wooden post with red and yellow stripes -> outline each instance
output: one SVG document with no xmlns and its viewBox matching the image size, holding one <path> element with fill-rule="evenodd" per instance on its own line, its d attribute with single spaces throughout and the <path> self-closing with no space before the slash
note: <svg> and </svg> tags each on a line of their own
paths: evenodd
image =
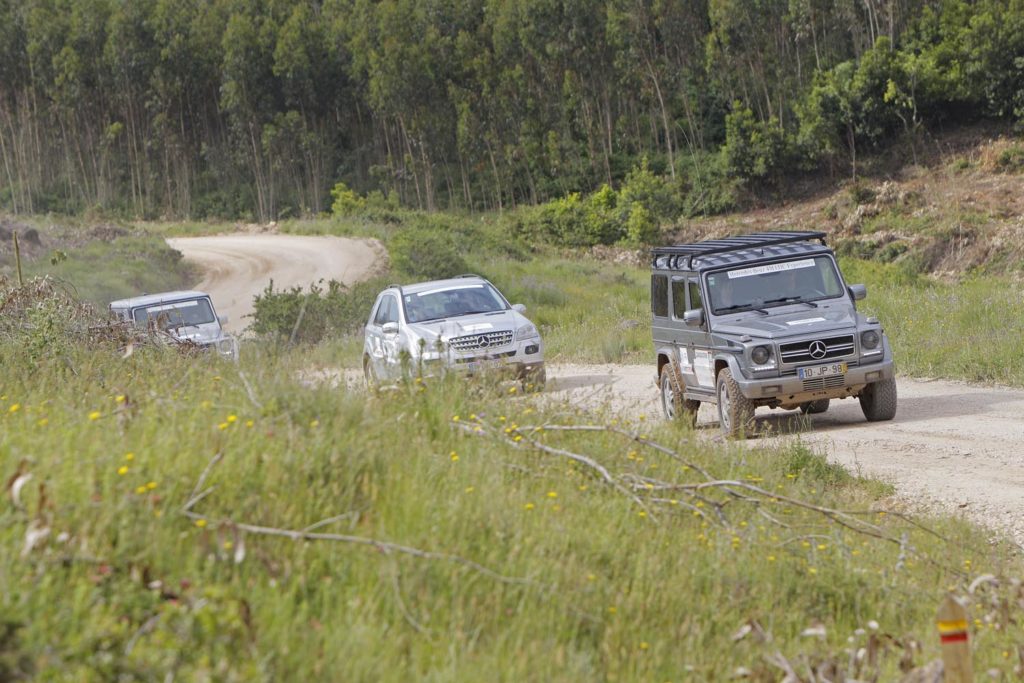
<svg viewBox="0 0 1024 683">
<path fill-rule="evenodd" d="M 948 683 L 974 683 L 968 632 L 968 621 L 967 612 L 962 602 L 948 593 L 937 611 L 936 619 L 940 638 L 942 659 L 944 664 L 944 680 Z"/>
</svg>

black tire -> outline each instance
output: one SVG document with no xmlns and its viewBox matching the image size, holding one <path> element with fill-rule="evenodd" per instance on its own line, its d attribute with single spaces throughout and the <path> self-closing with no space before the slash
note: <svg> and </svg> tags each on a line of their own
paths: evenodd
<svg viewBox="0 0 1024 683">
<path fill-rule="evenodd" d="M 546 368 L 543 367 L 538 370 L 525 374 L 521 380 L 522 388 L 525 393 L 538 393 L 543 391 L 546 385 Z"/>
<path fill-rule="evenodd" d="M 659 383 L 663 412 L 667 420 L 672 421 L 678 420 L 692 426 L 696 425 L 697 415 L 701 402 L 684 398 L 682 384 L 675 364 L 670 362 L 665 364 L 662 368 Z"/>
<path fill-rule="evenodd" d="M 374 389 L 379 386 L 379 382 L 375 372 L 372 367 L 372 363 L 369 357 L 364 357 L 364 378 L 368 389 Z"/>
<path fill-rule="evenodd" d="M 831 400 L 826 398 L 804 403 L 800 405 L 800 409 L 803 414 L 819 414 L 824 413 L 828 410 Z"/>
<path fill-rule="evenodd" d="M 859 401 L 866 419 L 871 422 L 878 421 L 887 421 L 893 419 L 897 410 L 897 389 L 895 379 L 888 379 L 869 384 L 859 395 Z"/>
<path fill-rule="evenodd" d="M 723 368 L 718 375 L 716 387 L 717 392 L 719 420 L 723 434 L 728 437 L 740 439 L 753 432 L 755 405 L 743 395 L 729 368 Z"/>
</svg>

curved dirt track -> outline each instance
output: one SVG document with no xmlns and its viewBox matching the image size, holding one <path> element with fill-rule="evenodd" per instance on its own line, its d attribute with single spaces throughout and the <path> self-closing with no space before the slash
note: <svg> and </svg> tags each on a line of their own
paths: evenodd
<svg viewBox="0 0 1024 683">
<path fill-rule="evenodd" d="M 957 382 L 900 378 L 898 382 L 899 408 L 893 422 L 866 423 L 856 398 L 833 402 L 827 413 L 806 418 L 799 411 L 757 410 L 758 431 L 772 435 L 748 440 L 752 444 L 798 439 L 856 473 L 875 476 L 894 484 L 901 499 L 911 503 L 956 510 L 986 525 L 1009 531 L 1018 543 L 1024 543 L 1024 411 L 1024 391 L 971 385 Z M 647 366 L 611 365 L 563 365 L 549 367 L 550 396 L 594 406 L 606 405 L 615 414 L 662 420 L 653 369 Z M 697 427 L 710 435 L 717 435 L 717 415 L 712 406 L 702 406 Z"/>
<path fill-rule="evenodd" d="M 212 236 L 168 239 L 167 243 L 200 268 L 204 278 L 195 287 L 209 293 L 219 314 L 228 314 L 227 329 L 236 332 L 243 330 L 250 321 L 246 316 L 252 313 L 254 297 L 263 291 L 272 278 L 275 289 L 286 289 L 296 286 L 307 287 L 316 281 L 334 279 L 349 285 L 375 272 L 383 256 L 383 250 L 375 241 L 335 237 L 264 234 L 233 234 Z"/>
</svg>

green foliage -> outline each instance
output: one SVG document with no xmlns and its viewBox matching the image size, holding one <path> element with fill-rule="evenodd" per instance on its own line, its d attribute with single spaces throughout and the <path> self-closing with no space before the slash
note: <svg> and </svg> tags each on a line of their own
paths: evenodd
<svg viewBox="0 0 1024 683">
<path fill-rule="evenodd" d="M 307 289 L 296 287 L 286 290 L 275 290 L 271 281 L 263 292 L 254 297 L 251 329 L 255 334 L 280 342 L 299 344 L 316 344 L 330 337 L 341 337 L 358 333 L 365 324 L 376 296 L 387 285 L 386 278 L 379 277 L 346 286 L 334 280 L 327 282 L 326 288 L 321 284 L 313 284 Z"/>
<path fill-rule="evenodd" d="M 998 170 L 1009 173 L 1018 173 L 1024 170 L 1024 145 L 1012 145 L 1000 151 L 995 161 L 995 165 Z"/>
<path fill-rule="evenodd" d="M 733 106 L 733 111 L 727 115 L 725 121 L 726 139 L 721 151 L 729 173 L 742 180 L 774 180 L 785 164 L 786 144 L 785 136 L 778 121 L 773 117 L 766 121 L 757 121 L 752 111 L 737 101 Z"/>
<path fill-rule="evenodd" d="M 455 235 L 448 231 L 440 230 L 428 222 L 403 226 L 392 238 L 388 244 L 392 265 L 397 272 L 415 280 L 429 280 L 446 278 L 468 272 L 469 268 L 463 255 L 464 251 Z"/>
<path fill-rule="evenodd" d="M 923 128 L 984 117 L 1008 121 L 1024 119 L 1024 7 L 1021 0 L 905 0 L 895 12 L 877 12 L 864 3 L 711 1 L 642 3 L 602 0 L 583 12 L 570 4 L 527 0 L 491 8 L 420 0 L 241 3 L 230 0 L 131 3 L 68 1 L 0 4 L 0 88 L 13 104 L 5 140 L 35 140 L 32 146 L 0 144 L 0 202 L 13 212 L 80 212 L 93 208 L 118 216 L 228 217 L 261 222 L 331 211 L 337 202 L 337 215 L 391 217 L 396 208 L 498 210 L 593 192 L 605 184 L 624 192 L 643 159 L 650 159 L 649 174 L 680 179 L 663 198 L 640 200 L 657 222 L 726 210 L 737 202 L 738 186 L 769 189 L 791 173 L 854 160 L 858 150 L 879 147 L 902 133 L 913 143 Z M 597 208 L 572 231 L 555 230 L 568 243 L 589 244 L 620 240 L 631 208 L 625 205 L 612 225 Z M 724 169 L 672 175 L 694 156 L 717 153 L 722 146 Z"/>
<path fill-rule="evenodd" d="M 332 213 L 336 216 L 351 216 L 361 212 L 368 204 L 368 200 L 360 197 L 343 182 L 337 182 L 330 192 L 333 199 L 332 208 Z M 379 208 L 384 203 L 382 194 L 379 199 L 375 197 L 375 208 Z"/>
<path fill-rule="evenodd" d="M 977 588 L 1000 628 L 977 629 L 972 646 L 976 668 L 1012 674 L 1003 652 L 1014 648 L 1019 557 L 978 528 L 949 517 L 870 515 L 871 534 L 858 534 L 811 510 L 771 500 L 775 495 L 844 511 L 870 509 L 878 504 L 879 486 L 829 469 L 800 448 L 716 444 L 671 424 L 608 413 L 580 417 L 560 403 L 513 398 L 461 381 L 440 381 L 372 393 L 310 382 L 306 352 L 271 350 L 254 343 L 239 366 L 169 354 L 111 357 L 79 349 L 72 360 L 80 374 L 5 366 L 0 404 L 0 471 L 32 477 L 0 510 L 0 613 L 0 666 L 40 680 L 130 679 L 239 680 L 657 680 L 716 679 L 742 665 L 764 681 L 779 677 L 767 659 L 780 653 L 795 665 L 849 667 L 849 647 L 867 647 L 867 624 L 923 645 L 880 649 L 857 678 L 896 680 L 903 662 L 918 666 L 939 656 L 934 630 L 934 607 L 951 586 L 960 593 L 984 573 L 998 578 Z M 766 491 L 759 506 L 707 486 L 699 499 L 686 494 L 701 476 L 667 454 L 612 433 L 538 431 L 516 443 L 503 430 L 538 424 L 581 425 L 609 421 L 671 448 L 718 479 L 738 480 Z M 534 440 L 595 459 L 617 480 L 666 481 L 673 492 L 637 490 L 644 507 L 571 460 L 523 446 Z M 737 628 L 755 619 L 767 636 L 736 638 Z M 817 621 L 826 633 L 809 651 L 804 629 Z M 493 437 L 458 428 L 479 421 Z M 258 528 L 293 531 L 293 537 L 267 535 Z M 28 545 L 27 531 L 49 530 Z"/>
</svg>

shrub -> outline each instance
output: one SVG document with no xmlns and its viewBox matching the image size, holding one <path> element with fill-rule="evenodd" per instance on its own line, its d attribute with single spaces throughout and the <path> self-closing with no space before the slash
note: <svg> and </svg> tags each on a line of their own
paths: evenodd
<svg viewBox="0 0 1024 683">
<path fill-rule="evenodd" d="M 299 287 L 283 290 L 275 290 L 272 281 L 263 292 L 255 297 L 252 329 L 256 334 L 291 343 L 317 343 L 330 336 L 344 336 L 357 333 L 365 322 L 376 296 L 386 285 L 385 278 L 379 277 L 347 286 L 335 280 L 328 281 L 325 288 L 315 284 L 306 291 Z"/>
<path fill-rule="evenodd" d="M 626 209 L 626 215 L 631 215 L 633 204 L 642 205 L 656 222 L 675 219 L 679 212 L 679 202 L 669 180 L 652 172 L 645 156 L 639 166 L 634 167 L 627 175 L 618 196 L 618 205 Z"/>
<path fill-rule="evenodd" d="M 630 210 L 627 222 L 627 235 L 626 240 L 630 243 L 636 245 L 652 244 L 656 242 L 660 233 L 658 224 L 648 209 L 642 204 L 635 202 Z"/>
<path fill-rule="evenodd" d="M 1012 173 L 1024 171 L 1024 146 L 1012 145 L 1001 151 L 996 160 L 995 165 L 997 170 L 1006 173 Z"/>
<path fill-rule="evenodd" d="M 361 197 L 343 182 L 339 182 L 331 189 L 331 194 L 333 199 L 332 208 L 332 213 L 336 216 L 349 216 L 360 213 L 367 206 L 367 200 Z"/>
<path fill-rule="evenodd" d="M 429 222 L 405 227 L 392 238 L 388 246 L 393 266 L 401 273 L 415 279 L 426 280 L 446 278 L 467 272 L 469 268 L 462 254 L 463 251 L 451 231 L 438 229 Z"/>
</svg>

